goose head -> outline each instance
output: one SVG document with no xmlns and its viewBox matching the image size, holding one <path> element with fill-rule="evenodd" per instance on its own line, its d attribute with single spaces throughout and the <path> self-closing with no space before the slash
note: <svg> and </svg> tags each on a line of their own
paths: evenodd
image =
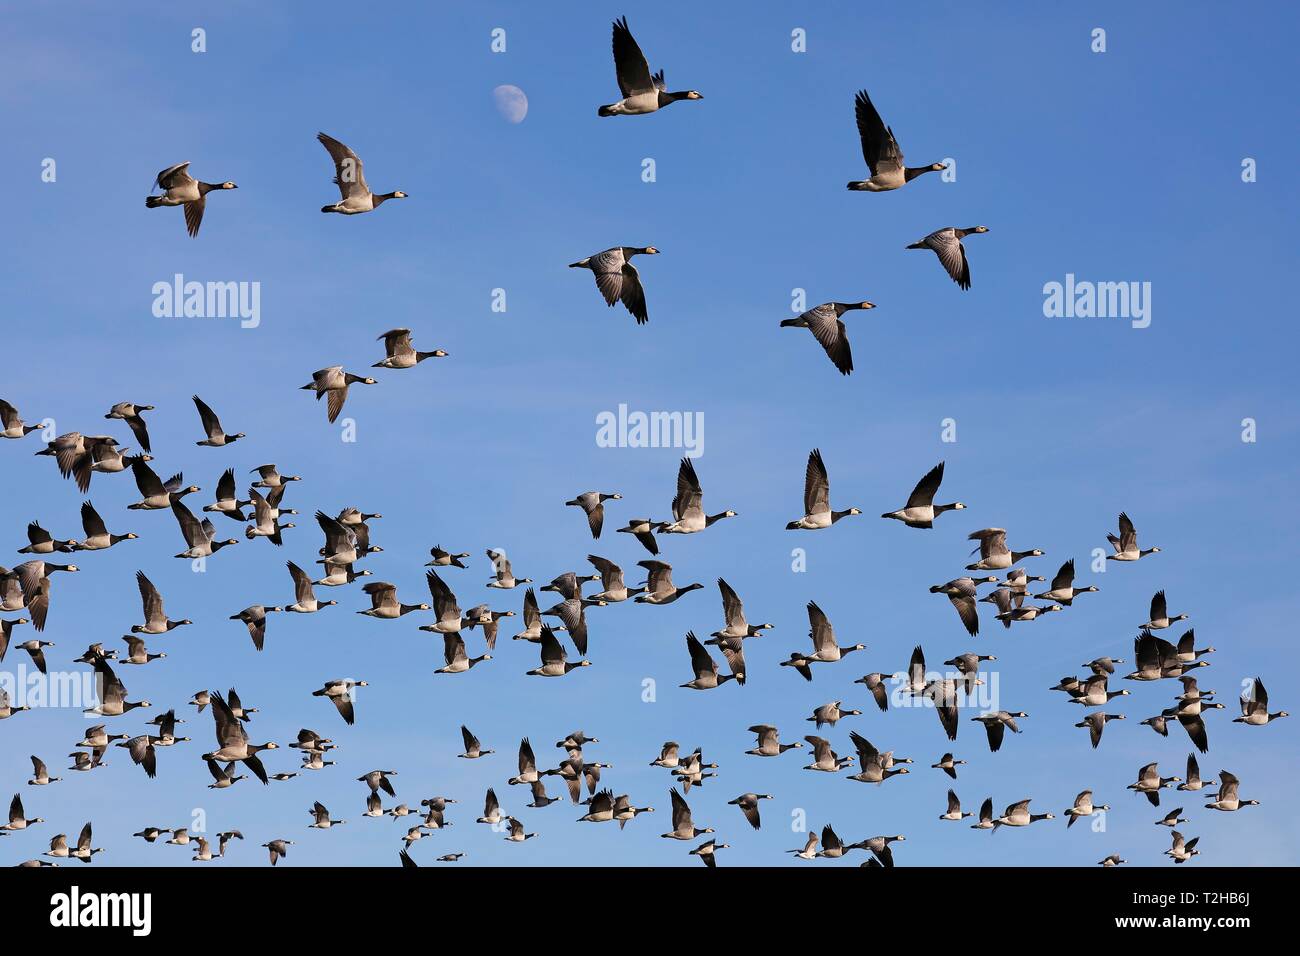
<svg viewBox="0 0 1300 956">
<path fill-rule="evenodd" d="M 237 189 L 238 185 L 231 181 L 227 181 L 220 184 L 218 188 L 225 190 Z M 145 406 L 140 410 L 149 410 L 149 406 Z"/>
</svg>

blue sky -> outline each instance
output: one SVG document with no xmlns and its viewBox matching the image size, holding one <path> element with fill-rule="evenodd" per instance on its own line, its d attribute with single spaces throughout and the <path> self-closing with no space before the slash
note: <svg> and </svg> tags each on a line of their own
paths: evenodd
<svg viewBox="0 0 1300 956">
<path fill-rule="evenodd" d="M 1300 611 L 1289 571 L 1296 537 L 1297 413 L 1288 351 L 1295 191 L 1283 164 L 1296 150 L 1288 66 L 1296 13 L 1277 9 L 1225 20 L 1214 5 L 1029 10 L 940 3 L 903 15 L 851 6 L 719 5 L 647 12 L 601 3 L 544 11 L 525 4 L 370 10 L 360 36 L 344 4 L 276 9 L 248 3 L 108 12 L 94 4 L 16 9 L 1 45 L 8 309 L 0 396 L 63 431 L 128 433 L 100 416 L 117 400 L 149 403 L 156 469 L 213 490 L 220 471 L 273 461 L 304 478 L 285 499 L 305 515 L 281 549 L 246 540 L 191 574 L 171 516 L 123 510 L 137 495 L 129 476 L 96 476 L 89 495 L 114 529 L 142 538 L 77 560 L 84 572 L 55 581 L 49 657 L 60 670 L 93 639 L 115 646 L 140 612 L 132 575 L 142 567 L 191 627 L 149 642 L 168 659 L 120 672 L 134 696 L 180 709 L 198 687 L 231 687 L 260 711 L 249 733 L 285 744 L 305 725 L 339 741 L 338 766 L 266 788 L 248 782 L 215 794 L 199 756 L 213 740 L 208 713 L 182 727 L 195 741 L 162 753 L 155 782 L 114 749 L 107 768 L 44 788 L 25 787 L 32 752 L 59 769 L 87 723 L 73 710 L 43 709 L 0 724 L 4 779 L 47 824 L 2 840 L 5 861 L 40 855 L 49 836 L 92 820 L 107 863 L 182 866 L 190 854 L 128 837 L 144 825 L 181 826 L 201 807 L 211 830 L 242 829 L 231 863 L 263 863 L 259 842 L 295 839 L 289 864 L 394 864 L 401 824 L 364 818 L 363 771 L 395 767 L 399 800 L 454 795 L 453 827 L 414 847 L 418 860 L 465 850 L 465 863 L 698 865 L 668 830 L 668 772 L 646 766 L 669 738 L 723 766 L 690 800 L 697 821 L 731 845 L 723 864 L 790 865 L 792 811 L 849 839 L 903 832 L 899 864 L 1091 864 L 1112 852 L 1155 865 L 1169 838 L 1144 799 L 1123 789 L 1149 760 L 1180 776 L 1190 746 L 1179 728 L 1163 740 L 1137 722 L 1169 703 L 1171 685 L 1138 685 L 1095 753 L 1055 681 L 1098 653 L 1126 656 L 1157 588 L 1218 651 L 1201 675 L 1231 709 L 1211 715 L 1205 776 L 1229 768 L 1264 805 L 1227 816 L 1199 808 L 1200 794 L 1165 796 L 1161 806 L 1186 806 L 1206 864 L 1295 864 L 1300 850 L 1293 814 L 1295 721 L 1248 729 L 1229 723 L 1242 679 L 1263 675 L 1276 709 L 1300 710 L 1286 683 L 1287 623 Z M 707 584 L 671 607 L 617 606 L 590 612 L 592 667 L 555 682 L 526 677 L 536 648 L 502 640 L 495 659 L 462 676 L 437 676 L 442 642 L 415 629 L 429 617 L 369 621 L 358 589 L 334 589 L 342 607 L 271 621 L 263 654 L 228 616 L 249 604 L 291 601 L 286 558 L 307 565 L 321 542 L 311 511 L 378 510 L 370 568 L 409 601 L 426 600 L 422 566 L 433 543 L 475 555 L 470 569 L 446 573 L 462 604 L 518 609 L 523 593 L 488 591 L 485 547 L 506 548 L 518 573 L 543 582 L 597 552 L 630 568 L 646 555 L 615 528 L 632 516 L 667 514 L 679 450 L 598 448 L 595 416 L 618 408 L 703 412 L 705 507 L 741 516 L 663 547 L 678 582 Z M 747 725 L 769 721 L 797 740 L 814 706 L 837 698 L 865 710 L 856 676 L 902 668 L 918 642 L 933 664 L 967 649 L 997 655 L 1003 707 L 1032 715 L 995 756 L 968 720 L 951 750 L 969 761 L 955 787 L 967 809 L 1030 797 L 1058 820 L 994 837 L 938 821 L 949 779 L 928 766 L 950 747 L 930 712 L 874 710 L 827 732 L 842 754 L 851 729 L 916 760 L 912 773 L 878 788 L 801 770 L 805 754 L 754 759 Z M 1005 526 L 1014 547 L 1046 550 L 1030 569 L 1047 577 L 1070 555 L 1103 591 L 1046 620 L 968 639 L 945 600 L 925 592 L 966 565 L 969 530 Z M 658 811 L 619 830 L 576 824 L 568 801 L 537 811 L 505 783 L 520 737 L 531 736 L 544 763 L 562 756 L 551 744 L 579 726 L 602 740 L 585 757 L 615 764 L 607 783 Z M 2 444 L 7 548 L 22 546 L 27 520 L 78 538 L 78 496 L 30 438 Z M 396 325 L 452 355 L 353 391 L 357 442 L 345 443 L 301 386 L 315 369 L 341 363 L 358 372 L 383 355 L 375 335 Z M 750 684 L 694 694 L 682 634 L 720 627 L 719 574 L 775 629 L 749 644 Z M 913 164 L 956 159 L 954 183 L 930 175 L 893 194 L 847 193 L 863 169 L 851 103 L 866 87 Z M 596 106 L 616 100 L 608 22 L 622 14 L 670 89 L 699 89 L 706 98 L 647 117 L 597 119 Z M 151 286 L 179 272 L 191 279 L 261 283 L 261 324 L 153 317 Z M 1152 323 L 1043 317 L 1043 286 L 1070 273 L 1087 280 L 1151 282 Z M 642 267 L 651 323 L 641 328 L 565 264 L 618 244 L 660 248 Z M 857 371 L 841 379 L 805 331 L 778 328 L 798 287 L 809 301 L 871 299 L 879 308 L 847 317 Z M 372 188 L 411 195 L 362 218 L 320 215 L 337 198 L 318 129 L 356 148 Z M 156 170 L 189 159 L 197 177 L 241 186 L 211 198 L 199 239 L 186 238 L 180 212 L 141 204 Z M 824 607 L 843 641 L 869 647 L 805 683 L 776 662 L 807 645 L 806 601 Z M 783 531 L 800 512 L 804 461 L 814 446 L 826 456 L 835 504 L 867 513 L 816 534 Z M 969 505 L 925 533 L 880 520 L 939 459 L 948 461 L 941 498 Z M 945 224 L 992 228 L 968 243 L 974 288 L 959 292 L 929 253 L 902 248 Z M 1085 567 L 1123 509 L 1159 556 L 1093 576 Z M 473 822 L 488 784 L 541 837 L 518 847 Z M 353 729 L 310 690 L 344 674 L 368 679 Z M 598 543 L 566 499 L 589 488 L 621 492 Z M 226 449 L 197 448 L 196 391 L 246 440 Z M 1085 787 L 1112 807 L 1105 834 L 1065 825 L 1060 811 Z M 498 116 L 490 92 L 501 83 L 523 88 L 531 109 L 518 126 Z M 726 801 L 746 790 L 774 794 L 756 834 Z M 462 721 L 499 753 L 475 763 L 456 759 Z M 325 834 L 305 829 L 315 799 L 354 822 Z M 207 53 L 190 52 L 192 28 L 207 29 Z M 297 762 L 287 748 L 268 759 L 273 773 Z M 791 573 L 793 547 L 807 548 L 807 572 Z M 792 29 L 807 30 L 807 53 L 790 52 Z M 1090 52 L 1093 28 L 1107 30 L 1107 52 Z M 1242 418 L 1257 420 L 1258 441 L 1241 441 Z M 957 420 L 957 442 L 940 442 L 943 419 Z M 1258 182 L 1241 182 L 1245 157 L 1258 161 Z M 507 52 L 490 52 L 495 27 L 506 29 Z M 57 160 L 57 182 L 41 182 L 43 159 Z M 657 702 L 641 702 L 644 679 L 658 681 Z M 640 181 L 644 158 L 655 159 L 657 182 Z"/>
</svg>

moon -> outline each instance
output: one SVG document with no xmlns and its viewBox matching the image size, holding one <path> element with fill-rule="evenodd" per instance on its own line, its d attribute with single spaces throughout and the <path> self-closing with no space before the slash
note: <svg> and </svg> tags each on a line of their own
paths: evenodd
<svg viewBox="0 0 1300 956">
<path fill-rule="evenodd" d="M 528 100 L 526 95 L 519 87 L 512 85 L 499 85 L 492 91 L 498 113 L 507 121 L 513 124 L 520 124 L 525 118 L 528 111 Z"/>
</svg>

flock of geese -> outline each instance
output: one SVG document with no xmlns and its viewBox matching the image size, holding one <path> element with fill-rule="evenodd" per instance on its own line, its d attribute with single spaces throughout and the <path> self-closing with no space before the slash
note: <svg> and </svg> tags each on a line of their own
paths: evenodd
<svg viewBox="0 0 1300 956">
<path fill-rule="evenodd" d="M 155 470 L 146 416 L 155 406 L 127 401 L 111 405 L 103 418 L 129 428 L 135 450 L 113 435 L 73 431 L 49 439 L 35 455 L 53 458 L 58 474 L 88 496 L 93 478 L 129 472 L 141 496 L 129 511 L 171 511 L 184 544 L 174 558 L 203 562 L 244 541 L 280 546 L 295 517 L 320 531 L 319 548 L 285 564 L 294 601 L 281 605 L 250 604 L 228 618 L 244 625 L 257 652 L 274 636 L 276 614 L 316 614 L 338 605 L 380 622 L 407 618 L 443 641 L 441 675 L 462 675 L 481 666 L 516 668 L 536 678 L 564 678 L 593 665 L 603 612 L 611 604 L 671 605 L 707 584 L 677 582 L 660 549 L 671 536 L 700 534 L 739 514 L 730 508 L 709 511 L 693 460 L 682 458 L 668 516 L 629 518 L 623 528 L 649 556 L 636 562 L 646 580 L 630 587 L 622 565 L 597 553 L 585 556 L 592 573 L 567 570 L 534 589 L 500 550 L 487 549 L 490 593 L 523 591 L 509 609 L 465 601 L 457 594 L 482 585 L 456 577 L 473 553 L 432 546 L 425 576 L 428 594 L 407 595 L 363 565 L 382 548 L 372 542 L 372 524 L 384 516 L 349 506 L 335 512 L 285 507 L 289 487 L 311 479 L 259 464 L 245 484 L 233 464 L 220 473 L 212 500 L 196 507 L 201 488 Z M 276 760 L 277 741 L 254 742 L 249 729 L 258 708 L 245 705 L 236 690 L 203 689 L 141 721 L 153 704 L 130 693 L 119 672 L 184 658 L 183 644 L 156 651 L 154 641 L 194 622 L 168 616 L 162 595 L 143 569 L 136 574 L 142 614 L 119 647 L 97 643 L 56 663 L 93 669 L 98 702 L 85 713 L 102 721 L 70 735 L 70 774 L 102 773 L 110 745 L 150 779 L 166 773 L 173 751 L 203 750 L 198 724 L 212 721 L 203 761 L 217 791 L 254 779 L 267 786 L 337 765 L 335 735 L 365 721 L 365 680 L 331 675 L 311 695 L 323 699 L 319 727 L 335 721 L 333 732 L 302 728 L 285 749 L 297 750 L 297 766 Z M 1209 753 L 1209 715 L 1226 707 L 1196 681 L 1214 647 L 1198 647 L 1192 629 L 1173 642 L 1157 635 L 1189 616 L 1169 613 L 1164 590 L 1154 593 L 1147 621 L 1135 622 L 1132 658 L 1096 657 L 1052 688 L 1086 711 L 1074 725 L 1098 748 L 1108 723 L 1127 716 L 1107 709 L 1130 690 L 1110 688 L 1113 679 L 1171 687 L 1159 712 L 1140 722 L 1164 737 L 1180 726 L 1197 752 Z M 164 539 L 163 525 L 123 532 L 126 515 L 103 515 L 88 498 L 79 505 L 83 537 L 60 538 L 67 516 L 54 514 L 28 523 L 22 561 L 0 572 L 1 654 L 23 652 L 47 675 L 55 644 L 42 636 L 65 621 L 79 567 L 55 556 L 107 550 L 136 539 Z M 613 767 L 588 753 L 600 741 L 578 729 L 555 743 L 563 758 L 539 763 L 528 736 L 519 741 L 515 775 L 498 772 L 484 790 L 481 823 L 514 844 L 540 837 L 520 817 L 568 798 L 580 823 L 630 823 L 656 808 L 607 784 Z M 1100 589 L 1078 582 L 1074 559 L 1064 561 L 1049 579 L 1028 570 L 1044 551 L 1011 548 L 1007 529 L 989 527 L 968 534 L 978 556 L 961 575 L 929 589 L 950 601 L 962 630 L 973 639 L 984 626 L 1017 627 L 1072 610 L 1076 600 Z M 808 601 L 809 636 L 781 661 L 748 668 L 746 644 L 774 626 L 750 623 L 738 592 L 718 577 L 723 624 L 706 637 L 685 633 L 681 689 L 738 693 L 748 680 L 809 682 L 867 647 L 841 642 L 827 612 Z M 907 662 L 854 679 L 864 686 L 863 708 L 934 710 L 943 747 L 952 747 L 993 654 L 962 652 L 933 670 L 918 645 Z M 774 724 L 754 724 L 748 756 L 779 759 L 793 749 L 808 754 L 803 769 L 878 786 L 913 772 L 914 761 L 850 731 L 851 753 L 827 736 L 844 719 L 864 712 L 832 699 L 806 717 L 816 730 L 788 743 Z M 715 826 L 697 826 L 688 797 L 722 768 L 671 740 L 649 764 L 669 771 L 666 839 L 695 844 L 688 852 L 711 868 L 729 844 L 717 841 Z M 367 817 L 390 817 L 410 825 L 393 846 L 402 866 L 417 866 L 413 844 L 449 826 L 457 799 L 441 795 L 398 803 L 393 769 L 375 769 L 356 777 Z M 598 108 L 601 117 L 642 115 L 703 96 L 697 91 L 671 92 L 651 67 L 623 19 L 613 25 L 613 51 L 621 100 Z M 897 140 L 864 90 L 854 99 L 857 128 L 870 178 L 847 184 L 853 192 L 897 190 L 943 164 L 907 167 Z M 591 271 L 607 305 L 621 302 L 638 323 L 648 322 L 646 296 L 633 257 L 659 254 L 655 247 L 615 246 L 571 264 Z M 996 813 L 992 796 L 983 799 L 978 814 L 965 810 L 952 784 L 967 761 L 949 750 L 929 766 L 950 778 L 938 820 L 994 831 L 1052 821 L 1055 814 L 1030 812 L 1031 798 L 1016 799 Z M 863 867 L 893 867 L 903 833 L 843 840 L 829 822 L 788 853 L 801 860 L 837 859 L 862 850 Z M 332 160 L 340 198 L 321 212 L 360 215 L 405 192 L 372 193 L 355 151 L 324 133 L 317 136 Z M 828 468 L 819 449 L 807 456 L 802 514 L 786 523 L 787 531 L 826 531 L 864 511 L 833 506 Z M 189 235 L 198 236 L 208 194 L 238 187 L 195 180 L 186 162 L 159 172 L 148 207 L 181 206 Z M 825 302 L 780 325 L 808 329 L 841 374 L 854 369 L 843 317 L 873 302 Z M 936 503 L 945 475 L 942 461 L 921 477 L 902 506 L 880 517 L 922 531 L 965 503 Z M 931 250 L 960 289 L 972 285 L 964 240 L 988 228 L 941 228 L 906 248 Z M 209 836 L 150 824 L 131 836 L 192 848 L 195 862 L 219 860 L 245 836 L 237 829 Z M 1141 767 L 1129 788 L 1159 808 L 1162 789 L 1191 794 L 1206 788 L 1194 753 L 1183 777 L 1162 775 L 1156 762 Z M 337 421 L 352 386 L 378 384 L 339 365 L 316 371 L 302 388 L 326 400 L 327 419 Z M 349 823 L 315 799 L 302 819 L 262 841 L 272 866 L 289 855 L 301 828 L 327 830 Z M 71 858 L 87 864 L 102 852 L 87 821 L 73 845 L 63 832 L 19 866 L 50 866 Z M 380 333 L 385 353 L 371 368 L 404 371 L 447 352 L 416 350 L 409 328 Z M 994 755 L 1023 731 L 1028 713 L 997 708 L 971 715 Z M 213 407 L 195 394 L 196 446 L 222 450 L 247 436 L 227 429 Z M 580 509 L 593 540 L 601 540 L 608 504 L 623 500 L 618 492 L 589 490 L 555 506 Z M 1258 677 L 1241 697 L 1235 722 L 1256 729 L 1288 715 L 1274 710 Z M 1161 551 L 1140 546 L 1134 523 L 1121 512 L 1108 560 L 1132 564 Z M 1179 806 L 1154 823 L 1172 829 L 1171 859 L 1180 864 L 1201 853 Z M 1227 813 L 1260 803 L 1240 797 L 1238 777 L 1222 769 L 1204 807 Z M 761 829 L 761 805 L 773 794 L 745 792 L 728 801 L 737 832 Z M 1112 809 L 1084 788 L 1063 812 L 1067 827 Z M 0 437 L 20 441 L 42 426 L 26 424 L 15 406 L 0 399 Z M 522 647 L 494 663 L 502 619 L 514 616 L 520 606 Z M 40 826 L 16 793 L 0 836 Z M 497 753 L 462 725 L 463 759 L 476 762 Z M 63 782 L 38 755 L 32 755 L 32 788 Z M 0 689 L 0 721 L 32 710 Z M 514 813 L 505 813 L 498 791 L 519 786 L 531 799 L 513 798 Z M 176 735 L 188 706 L 195 737 Z M 437 854 L 435 861 L 455 863 L 465 852 Z M 320 590 L 336 588 L 341 598 L 322 600 Z M 540 594 L 553 594 L 555 603 L 543 609 Z M 244 532 L 222 536 L 223 522 Z M 1112 853 L 1101 866 L 1126 862 Z"/>
</svg>

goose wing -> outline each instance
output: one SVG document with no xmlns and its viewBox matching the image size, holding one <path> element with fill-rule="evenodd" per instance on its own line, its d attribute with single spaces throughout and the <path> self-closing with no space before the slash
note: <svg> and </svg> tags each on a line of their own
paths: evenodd
<svg viewBox="0 0 1300 956">
<path fill-rule="evenodd" d="M 809 455 L 806 467 L 804 499 L 805 514 L 810 515 L 826 513 L 830 511 L 829 490 L 829 480 L 826 467 L 819 449 L 814 449 Z"/>
<path fill-rule="evenodd" d="M 613 22 L 612 35 L 612 47 L 616 70 L 618 85 L 624 98 L 638 94 L 650 92 L 657 88 L 645 56 L 629 29 L 625 17 Z"/>
<path fill-rule="evenodd" d="M 865 90 L 860 90 L 855 97 L 855 116 L 865 160 L 873 176 L 903 168 L 903 155 L 891 129 L 886 126 Z"/>
<path fill-rule="evenodd" d="M 906 508 L 923 507 L 932 505 L 934 497 L 943 479 L 945 462 L 940 462 L 925 475 L 916 485 L 907 501 Z"/>
<path fill-rule="evenodd" d="M 339 187 L 342 200 L 368 195 L 370 191 L 364 176 L 363 163 L 351 148 L 320 131 L 317 138 L 330 155 L 335 167 L 334 183 Z"/>
</svg>

